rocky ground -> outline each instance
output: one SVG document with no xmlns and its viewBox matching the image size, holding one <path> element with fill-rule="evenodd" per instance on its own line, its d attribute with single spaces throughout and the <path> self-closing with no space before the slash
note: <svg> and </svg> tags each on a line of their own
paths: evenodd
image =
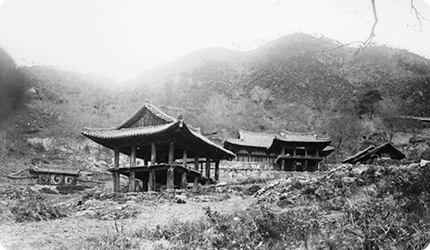
<svg viewBox="0 0 430 250">
<path fill-rule="evenodd" d="M 79 249 L 79 241 L 100 235 L 106 232 L 118 230 L 118 228 L 130 230 L 142 227 L 153 227 L 167 224 L 175 220 L 183 221 L 196 220 L 204 216 L 204 208 L 209 207 L 222 213 L 230 213 L 236 210 L 246 209 L 255 199 L 248 195 L 244 195 L 241 190 L 220 191 L 219 187 L 212 187 L 212 191 L 208 192 L 203 190 L 199 193 L 182 192 L 170 193 L 158 193 L 154 192 L 142 193 L 112 193 L 105 189 L 103 185 L 69 194 L 59 194 L 57 190 L 51 186 L 32 185 L 26 186 L 10 185 L 1 185 L 0 190 L 1 197 L 0 206 L 0 242 L 7 249 L 59 249 L 64 248 Z"/>
<path fill-rule="evenodd" d="M 357 165 L 343 164 L 331 166 L 324 171 L 311 173 L 303 172 L 284 173 L 277 179 L 266 182 L 256 180 L 231 183 L 224 182 L 202 188 L 197 192 L 178 190 L 174 193 L 161 192 L 135 193 L 111 193 L 109 185 L 103 183 L 81 190 L 65 190 L 49 186 L 14 184 L 10 182 L 0 186 L 0 242 L 7 249 L 89 249 L 106 249 L 106 246 L 94 246 L 95 242 L 108 241 L 112 235 L 126 235 L 121 239 L 133 241 L 133 237 L 141 238 L 130 249 L 163 249 L 172 248 L 183 249 L 207 246 L 211 249 L 217 249 L 220 245 L 212 245 L 196 239 L 192 244 L 186 242 L 190 238 L 176 240 L 152 236 L 143 241 L 141 236 L 124 232 L 139 232 L 142 228 L 155 229 L 169 235 L 165 228 L 172 224 L 203 221 L 207 220 L 207 233 L 198 237 L 214 238 L 209 233 L 228 242 L 228 235 L 224 233 L 231 225 L 246 231 L 248 227 L 259 232 L 269 225 L 282 231 L 277 237 L 283 249 L 384 249 L 423 249 L 430 241 L 430 226 L 426 220 L 430 203 L 430 187 L 426 178 L 430 176 L 429 166 L 412 163 L 382 161 L 374 165 Z M 270 248 L 270 241 L 247 245 L 225 245 L 227 249 L 247 247 L 262 249 Z M 220 214 L 239 214 L 231 220 L 222 221 Z M 235 225 L 243 220 L 243 226 Z M 244 217 L 238 216 L 245 210 Z M 259 222 L 258 216 L 262 216 L 263 220 Z M 184 227 L 189 224 L 179 224 Z"/>
</svg>

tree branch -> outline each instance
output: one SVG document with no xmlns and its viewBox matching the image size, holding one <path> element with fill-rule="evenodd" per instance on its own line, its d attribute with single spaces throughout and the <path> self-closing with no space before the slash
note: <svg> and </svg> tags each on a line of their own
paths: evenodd
<svg viewBox="0 0 430 250">
<path fill-rule="evenodd" d="M 412 11 L 415 15 L 415 16 L 419 23 L 419 32 L 423 31 L 422 30 L 422 20 L 424 20 L 429 21 L 429 20 L 425 18 L 420 16 L 420 13 L 416 8 L 414 4 L 414 0 L 411 0 L 411 13 Z"/>
<path fill-rule="evenodd" d="M 356 53 L 357 53 L 369 46 L 372 42 L 374 37 L 376 36 L 375 31 L 376 26 L 378 23 L 378 17 L 376 7 L 375 0 L 371 0 L 372 8 L 374 19 L 374 21 L 372 26 L 371 31 L 368 38 L 363 42 L 362 41 L 362 46 L 358 49 Z M 410 0 L 412 1 L 414 0 Z"/>
</svg>

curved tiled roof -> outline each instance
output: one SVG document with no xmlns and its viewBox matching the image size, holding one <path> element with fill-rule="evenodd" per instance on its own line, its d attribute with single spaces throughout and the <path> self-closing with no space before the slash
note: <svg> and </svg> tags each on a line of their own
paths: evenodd
<svg viewBox="0 0 430 250">
<path fill-rule="evenodd" d="M 124 122 L 114 128 L 98 129 L 84 128 L 81 134 L 92 140 L 109 148 L 121 147 L 123 145 L 133 145 L 145 147 L 150 146 L 152 142 L 163 144 L 173 141 L 181 145 L 180 148 L 190 148 L 198 154 L 205 155 L 215 158 L 222 159 L 226 159 L 235 157 L 234 153 L 214 143 L 200 134 L 200 130 L 187 125 L 181 118 L 175 119 L 163 113 L 147 101 L 144 106 L 136 113 Z M 149 116 L 156 120 L 150 125 L 132 126 L 145 116 L 147 117 L 149 111 Z M 164 150 L 169 147 L 161 147 L 160 150 Z M 128 154 L 127 149 L 121 152 Z M 164 122 L 160 124 L 160 119 Z"/>
<path fill-rule="evenodd" d="M 201 140 L 215 149 L 223 152 L 233 158 L 233 157 L 237 156 L 234 153 L 218 145 L 207 138 L 199 133 L 201 131 L 194 131 L 193 129 L 189 129 L 187 125 L 185 124 L 184 123 L 184 128 L 186 128 L 192 135 Z"/>
<path fill-rule="evenodd" d="M 286 142 L 331 142 L 331 138 L 327 138 L 319 137 L 313 132 L 303 133 L 299 133 L 287 131 L 283 130 L 280 134 L 275 136 L 275 140 L 276 139 Z"/>
<path fill-rule="evenodd" d="M 224 143 L 240 146 L 263 148 L 267 149 L 271 148 L 275 140 L 286 142 L 300 142 L 319 143 L 323 143 L 327 144 L 331 142 L 331 138 L 318 137 L 314 132 L 302 133 L 292 132 L 283 130 L 280 134 L 263 133 L 244 131 L 246 130 L 239 130 L 239 139 L 226 139 Z"/>
<path fill-rule="evenodd" d="M 255 147 L 262 148 L 269 148 L 272 143 L 275 136 L 275 134 L 265 133 L 251 132 L 240 129 L 239 132 L 239 139 L 226 139 L 225 142 L 236 145 L 241 146 Z"/>
<path fill-rule="evenodd" d="M 138 127 L 129 128 L 113 129 L 97 129 L 85 128 L 82 132 L 83 135 L 91 139 L 124 139 L 131 138 L 137 136 L 148 136 L 158 134 L 164 132 L 170 128 L 175 127 L 179 122 L 177 121 L 173 123 L 169 123 L 161 125 L 154 126 Z"/>
</svg>

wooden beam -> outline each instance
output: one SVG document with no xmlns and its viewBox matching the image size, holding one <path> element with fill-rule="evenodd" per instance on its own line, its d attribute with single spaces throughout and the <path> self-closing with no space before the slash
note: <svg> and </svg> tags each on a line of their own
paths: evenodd
<svg viewBox="0 0 430 250">
<path fill-rule="evenodd" d="M 149 171 L 148 186 L 148 191 L 155 191 L 156 189 L 156 179 L 155 170 L 151 170 Z"/>
<path fill-rule="evenodd" d="M 188 149 L 184 148 L 183 155 L 183 163 L 184 167 L 187 167 L 187 163 L 188 159 L 187 154 L 187 150 Z"/>
<path fill-rule="evenodd" d="M 168 162 L 169 165 L 172 165 L 174 161 L 174 144 L 172 140 L 169 144 Z"/>
<path fill-rule="evenodd" d="M 219 179 L 219 167 L 220 161 L 218 158 L 215 162 L 215 177 L 214 177 L 217 182 Z"/>
<path fill-rule="evenodd" d="M 210 176 L 210 158 L 208 157 L 206 157 L 206 176 L 209 180 Z"/>
<path fill-rule="evenodd" d="M 114 192 L 118 192 L 120 189 L 120 176 L 118 171 L 115 171 L 112 175 L 113 175 L 113 190 Z M 117 170 L 119 169 L 119 149 L 120 148 L 116 147 L 114 149 L 114 168 Z"/>
<path fill-rule="evenodd" d="M 154 142 L 152 142 L 151 145 L 151 165 L 155 165 L 156 163 L 156 146 Z"/>
<path fill-rule="evenodd" d="M 129 184 L 129 192 L 135 192 L 135 169 L 134 169 L 136 166 L 136 146 L 132 146 L 131 154 L 130 159 L 130 167 Z"/>
<path fill-rule="evenodd" d="M 200 179 L 200 177 L 198 176 L 194 178 L 193 189 L 193 191 L 197 191 L 199 185 Z"/>
<path fill-rule="evenodd" d="M 166 185 L 166 189 L 169 190 L 174 190 L 174 167 L 170 167 L 167 171 Z"/>
<path fill-rule="evenodd" d="M 180 185 L 181 189 L 182 189 L 186 190 L 188 185 L 187 178 L 187 173 L 185 172 L 183 172 L 181 176 L 181 181 Z"/>
<path fill-rule="evenodd" d="M 194 163 L 194 170 L 199 171 L 199 156 L 196 152 L 195 154 Z"/>
<path fill-rule="evenodd" d="M 149 184 L 148 186 L 149 178 L 149 172 L 147 175 L 146 172 L 143 176 L 142 185 L 142 191 L 144 192 L 148 191 L 148 190 Z"/>
<path fill-rule="evenodd" d="M 285 155 L 285 148 L 286 147 L 282 146 L 281 153 L 282 158 L 281 161 L 281 170 L 285 171 L 285 157 L 284 159 Z"/>
</svg>

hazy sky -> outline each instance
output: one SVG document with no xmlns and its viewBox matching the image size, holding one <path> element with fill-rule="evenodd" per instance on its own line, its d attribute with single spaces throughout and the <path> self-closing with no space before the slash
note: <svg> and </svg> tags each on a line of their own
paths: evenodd
<svg viewBox="0 0 430 250">
<path fill-rule="evenodd" d="M 302 32 L 321 35 L 346 43 L 357 41 L 363 41 L 368 37 L 373 20 L 370 0 L 215 0 L 211 1 L 199 0 L 153 0 L 148 1 L 118 0 L 0 0 L 0 45 L 20 64 L 32 63 L 54 65 L 82 71 L 98 73 L 121 81 L 134 77 L 143 71 L 196 50 L 209 47 L 223 47 L 240 50 L 247 50 L 256 48 L 268 41 L 293 32 Z M 410 5 L 410 0 L 376 0 L 379 20 L 374 41 L 381 44 L 404 48 L 430 58 L 430 0 L 415 0 L 415 6 L 420 13 L 422 29 Z"/>
</svg>

